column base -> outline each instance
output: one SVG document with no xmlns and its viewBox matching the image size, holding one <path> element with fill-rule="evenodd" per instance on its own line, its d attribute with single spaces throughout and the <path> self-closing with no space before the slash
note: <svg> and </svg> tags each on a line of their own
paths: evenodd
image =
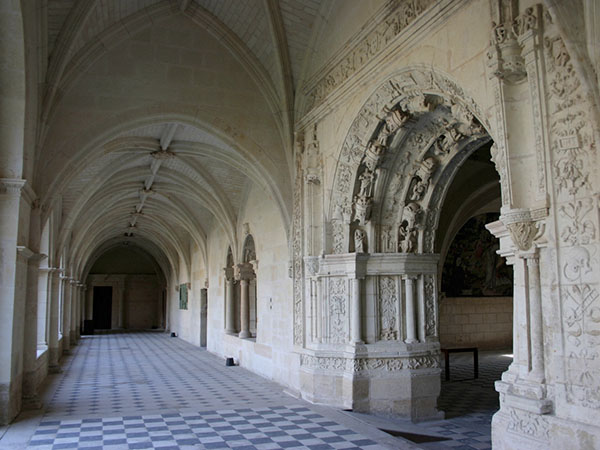
<svg viewBox="0 0 600 450">
<path fill-rule="evenodd" d="M 225 334 L 230 335 L 236 335 L 238 334 L 237 331 L 233 330 L 234 329 L 228 330 L 226 328 L 225 333 Z"/>
<path fill-rule="evenodd" d="M 250 338 L 251 336 L 250 332 L 248 331 L 241 331 L 238 336 L 241 338 Z"/>
<path fill-rule="evenodd" d="M 59 365 L 50 365 L 48 368 L 48 373 L 53 374 L 58 374 L 63 372 L 63 371 Z"/>
<path fill-rule="evenodd" d="M 23 402 L 22 404 L 23 410 L 38 410 L 42 408 L 43 404 L 40 400 L 37 394 L 32 396 L 23 398 Z"/>
<path fill-rule="evenodd" d="M 49 348 L 49 368 L 54 367 L 58 367 L 58 365 L 60 357 L 60 353 L 58 348 Z"/>
<path fill-rule="evenodd" d="M 443 412 L 437 411 L 437 401 L 441 387 L 439 360 L 437 353 L 425 350 L 425 346 L 418 352 L 401 356 L 378 353 L 369 354 L 366 348 L 349 358 L 339 355 L 302 354 L 300 380 L 302 397 L 310 401 L 353 410 L 357 412 L 381 414 L 406 418 L 416 422 L 425 420 L 440 419 L 444 417 Z"/>
<path fill-rule="evenodd" d="M 22 375 L 19 375 L 16 379 L 11 382 L 0 384 L 0 425 L 9 424 L 18 414 L 22 407 L 22 394 L 21 390 L 22 382 Z"/>
</svg>

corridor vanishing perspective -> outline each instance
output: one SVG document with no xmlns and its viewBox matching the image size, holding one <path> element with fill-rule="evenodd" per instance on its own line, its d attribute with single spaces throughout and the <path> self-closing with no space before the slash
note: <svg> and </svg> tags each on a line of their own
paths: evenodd
<svg viewBox="0 0 600 450">
<path fill-rule="evenodd" d="M 69 448 L 94 449 L 141 449 L 216 448 L 259 449 L 301 448 L 317 450 L 346 449 L 446 449 L 458 446 L 466 450 L 491 449 L 490 423 L 492 414 L 498 407 L 498 398 L 492 383 L 509 364 L 494 352 L 482 358 L 480 379 L 472 380 L 472 367 L 469 361 L 453 361 L 453 379 L 445 384 L 440 406 L 450 419 L 423 423 L 417 426 L 407 421 L 376 418 L 307 403 L 286 393 L 284 388 L 237 366 L 226 367 L 223 360 L 185 342 L 156 331 L 101 334 L 84 338 L 65 362 L 63 373 L 53 376 L 43 395 L 47 403 L 42 410 L 28 412 L 7 430 L 0 430 L 0 449 L 52 450 Z"/>
<path fill-rule="evenodd" d="M 162 449 L 199 448 L 278 449 L 282 448 L 347 449 L 411 448 L 410 443 L 390 437 L 374 428 L 328 408 L 315 407 L 284 393 L 282 387 L 238 367 L 226 367 L 223 360 L 180 340 L 158 332 L 119 334 L 103 334 L 83 339 L 66 363 L 63 374 L 57 375 L 56 385 L 49 389 L 51 397 L 46 408 L 29 432 L 17 431 L 6 439 L 0 438 L 0 448 L 27 448 L 41 450 L 52 450 L 68 448 L 95 449 L 135 449 L 158 448 Z"/>
<path fill-rule="evenodd" d="M 458 446 L 504 450 L 600 448 L 600 107 L 600 8 L 598 0 L 0 0 L 0 430 L 1 444 L 51 448 L 127 446 L 219 446 L 339 448 L 415 445 L 431 449 Z"/>
</svg>

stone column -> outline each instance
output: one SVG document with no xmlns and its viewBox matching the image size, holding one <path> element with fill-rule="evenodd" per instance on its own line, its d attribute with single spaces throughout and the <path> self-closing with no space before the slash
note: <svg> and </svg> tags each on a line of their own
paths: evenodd
<svg viewBox="0 0 600 450">
<path fill-rule="evenodd" d="M 50 280 L 49 278 L 49 304 L 50 310 L 48 326 L 49 367 L 49 372 L 54 373 L 59 372 L 59 361 L 60 357 L 58 340 L 59 336 L 59 321 L 60 283 L 61 285 L 60 269 L 56 268 L 52 268 L 49 271 Z"/>
<path fill-rule="evenodd" d="M 90 287 L 86 287 L 86 301 L 85 316 L 85 320 L 93 320 L 93 290 L 94 292 L 93 286 L 88 286 Z"/>
<path fill-rule="evenodd" d="M 224 268 L 225 275 L 226 291 L 226 296 L 225 315 L 226 323 L 225 332 L 230 335 L 234 335 L 236 333 L 235 326 L 235 319 L 234 286 L 234 268 Z"/>
<path fill-rule="evenodd" d="M 361 338 L 362 324 L 361 295 L 361 280 L 357 278 L 352 279 L 352 284 L 351 311 L 352 324 L 351 329 L 351 342 L 355 344 L 362 344 L 363 342 Z"/>
<path fill-rule="evenodd" d="M 25 314 L 25 325 L 23 328 L 24 339 L 23 358 L 24 367 L 23 390 L 23 407 L 30 409 L 39 409 L 41 404 L 38 398 L 37 389 L 38 381 L 36 375 L 38 348 L 38 283 L 39 279 L 38 275 L 39 263 L 41 259 L 45 258 L 46 255 L 36 254 L 25 248 L 21 253 L 26 251 L 28 256 L 27 290 Z M 45 307 L 44 309 L 44 320 L 45 318 Z"/>
<path fill-rule="evenodd" d="M 402 290 L 402 277 L 397 275 L 396 280 L 396 290 L 397 294 L 396 307 L 396 321 L 398 330 L 397 331 L 397 341 L 402 342 L 403 332 L 403 313 L 402 309 L 403 301 L 404 294 Z"/>
<path fill-rule="evenodd" d="M 253 265 L 250 263 L 244 263 L 236 265 L 236 276 L 240 281 L 240 328 L 239 338 L 246 338 L 251 337 L 249 326 L 249 316 L 250 312 L 249 303 L 249 290 L 250 280 L 254 278 L 254 274 Z"/>
<path fill-rule="evenodd" d="M 80 301 L 79 306 L 80 304 L 79 325 L 79 331 L 78 335 L 82 335 L 81 334 L 83 330 L 84 321 L 86 318 L 86 312 L 87 304 L 86 293 L 87 287 L 84 283 L 79 285 L 80 295 Z"/>
<path fill-rule="evenodd" d="M 22 372 L 21 359 L 22 344 L 21 331 L 24 324 L 24 302 L 21 297 L 26 294 L 18 287 L 19 273 L 19 265 L 17 253 L 17 245 L 21 198 L 21 188 L 25 185 L 25 180 L 14 180 L 3 178 L 0 182 L 0 253 L 1 257 L 0 262 L 0 424 L 7 423 L 15 417 L 21 407 L 21 387 L 19 378 Z M 4 147 L 0 153 L 2 157 L 11 149 Z"/>
<path fill-rule="evenodd" d="M 531 343 L 531 378 L 540 383 L 545 382 L 544 352 L 543 349 L 543 325 L 540 276 L 539 259 L 536 251 L 533 255 L 526 256 L 529 282 L 529 303 Z"/>
<path fill-rule="evenodd" d="M 418 276 L 416 285 L 417 289 L 417 333 L 419 342 L 426 342 L 425 321 L 426 317 L 425 306 L 424 279 L 422 275 L 421 275 Z"/>
<path fill-rule="evenodd" d="M 65 276 L 61 278 L 62 282 L 61 284 L 62 288 L 62 344 L 64 353 L 68 353 L 70 346 L 70 335 L 71 313 L 71 294 L 70 283 L 71 279 Z"/>
<path fill-rule="evenodd" d="M 240 338 L 246 338 L 250 337 L 249 326 L 249 279 L 240 279 L 241 292 L 240 313 L 240 325 L 241 329 L 239 335 Z"/>
<path fill-rule="evenodd" d="M 72 278 L 69 282 L 69 287 L 71 300 L 70 311 L 70 326 L 69 341 L 71 346 L 77 345 L 77 331 L 78 309 L 78 289 L 77 287 L 78 281 Z"/>
<path fill-rule="evenodd" d="M 416 277 L 412 275 L 402 275 L 405 282 L 406 313 L 406 326 L 407 332 L 406 343 L 412 343 L 417 342 L 416 321 L 415 310 L 414 287 L 414 281 Z"/>
</svg>

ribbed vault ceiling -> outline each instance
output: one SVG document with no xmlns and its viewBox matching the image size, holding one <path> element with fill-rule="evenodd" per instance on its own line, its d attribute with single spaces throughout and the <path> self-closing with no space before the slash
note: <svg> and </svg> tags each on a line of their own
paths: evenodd
<svg viewBox="0 0 600 450">
<path fill-rule="evenodd" d="M 132 242 L 151 254 L 161 265 L 165 274 L 171 270 L 191 270 L 191 248 L 198 248 L 207 262 L 207 236 L 216 226 L 223 230 L 235 251 L 239 215 L 251 186 L 260 186 L 277 204 L 286 227 L 289 223 L 290 188 L 289 184 L 294 97 L 310 54 L 309 44 L 326 19 L 320 13 L 322 2 L 317 0 L 46 0 L 47 34 L 42 45 L 48 61 L 42 115 L 47 127 L 40 133 L 39 187 L 46 203 L 56 205 L 56 198 L 60 198 L 61 222 L 56 249 L 67 249 L 76 271 L 82 274 L 89 268 L 90 261 L 110 245 Z M 146 29 L 151 29 L 169 18 L 182 16 L 186 21 L 207 30 L 234 58 L 248 77 L 258 86 L 275 124 L 272 135 L 280 137 L 281 149 L 255 139 L 252 127 L 245 130 L 242 124 L 230 134 L 253 138 L 254 150 L 221 138 L 222 134 L 168 117 L 149 119 L 144 123 L 110 131 L 95 130 L 95 140 L 84 141 L 76 128 L 66 126 L 61 111 L 70 113 L 80 106 L 69 94 L 80 78 L 91 72 L 95 61 Z M 183 38 L 183 34 L 174 26 L 159 36 L 167 42 Z M 64 169 L 52 162 L 60 160 L 70 161 Z M 86 98 L 90 91 L 77 91 Z"/>
<path fill-rule="evenodd" d="M 238 213 L 252 179 L 242 169 L 243 160 L 237 166 L 230 163 L 235 152 L 217 138 L 187 125 L 176 123 L 159 123 L 128 131 L 107 142 L 96 160 L 81 171 L 75 173 L 63 196 L 63 214 L 66 219 L 62 239 L 71 238 L 74 251 L 84 259 L 92 249 L 88 243 L 121 237 L 123 241 L 139 238 L 155 242 L 175 261 L 178 255 L 188 255 L 190 245 L 194 244 L 205 253 L 207 231 L 217 224 L 233 239 Z M 202 147 L 213 151 L 202 152 Z"/>
</svg>

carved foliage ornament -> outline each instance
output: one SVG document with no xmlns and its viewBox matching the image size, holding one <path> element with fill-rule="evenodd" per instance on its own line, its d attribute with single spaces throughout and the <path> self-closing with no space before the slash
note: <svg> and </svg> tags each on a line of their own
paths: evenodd
<svg viewBox="0 0 600 450">
<path fill-rule="evenodd" d="M 293 278 L 294 304 L 293 308 L 294 320 L 294 335 L 293 337 L 295 345 L 302 345 L 304 340 L 303 329 L 303 280 L 304 276 L 303 271 L 302 238 L 303 229 L 302 214 L 302 183 L 303 175 L 301 167 L 301 152 L 297 152 L 296 157 L 296 174 L 295 187 L 293 195 L 293 210 L 292 233 L 292 266 Z"/>
<path fill-rule="evenodd" d="M 348 282 L 346 278 L 331 278 L 329 282 L 329 301 L 328 316 L 330 333 L 329 340 L 332 343 L 344 343 L 348 341 L 347 328 L 348 317 L 347 312 L 347 301 L 348 297 L 347 292 L 347 284 Z"/>
<path fill-rule="evenodd" d="M 550 126 L 552 146 L 552 150 L 555 155 L 554 171 L 557 182 L 558 194 L 573 196 L 590 190 L 591 185 L 589 181 L 590 167 L 595 167 L 594 161 L 595 157 L 592 128 L 588 112 L 592 108 L 587 97 L 584 92 L 562 38 L 558 37 L 552 38 L 544 38 L 545 58 L 548 62 L 548 88 L 550 92 L 549 104 L 550 108 Z"/>
<path fill-rule="evenodd" d="M 394 277 L 388 276 L 380 276 L 379 281 L 380 327 L 380 340 L 396 340 L 398 336 L 397 323 L 396 325 L 397 307 L 397 300 L 396 283 Z"/>
<path fill-rule="evenodd" d="M 528 250 L 532 247 L 534 239 L 538 231 L 536 224 L 533 222 L 515 222 L 517 223 L 506 224 L 507 228 L 511 236 L 512 240 L 515 245 L 519 250 L 524 251 Z"/>
</svg>

